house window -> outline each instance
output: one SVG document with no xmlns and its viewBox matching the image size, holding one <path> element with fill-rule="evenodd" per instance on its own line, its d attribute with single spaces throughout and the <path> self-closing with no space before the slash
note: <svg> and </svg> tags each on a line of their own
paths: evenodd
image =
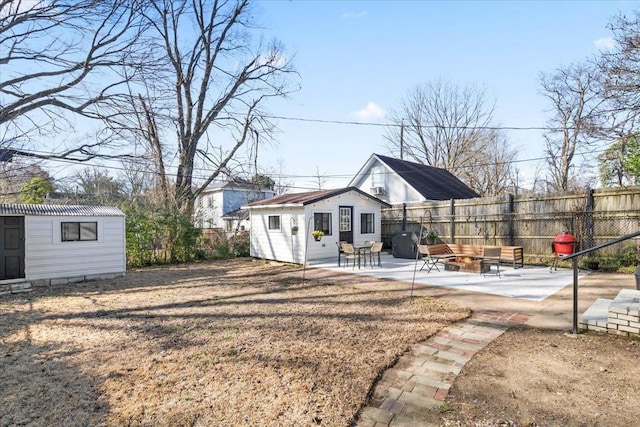
<svg viewBox="0 0 640 427">
<path fill-rule="evenodd" d="M 374 227 L 374 214 L 372 213 L 362 213 L 361 216 L 361 234 L 370 234 L 375 232 Z"/>
<path fill-rule="evenodd" d="M 281 229 L 280 222 L 280 216 L 278 215 L 270 215 L 268 218 L 268 229 L 271 230 L 279 230 Z"/>
<path fill-rule="evenodd" d="M 351 219 L 352 209 L 349 207 L 340 207 L 339 214 L 339 232 L 351 232 Z"/>
<path fill-rule="evenodd" d="M 97 241 L 97 222 L 61 222 L 62 231 L 62 241 Z"/>
<path fill-rule="evenodd" d="M 383 167 L 382 166 L 378 166 L 372 170 L 371 177 L 371 183 L 372 187 L 385 187 L 385 171 Z"/>
<path fill-rule="evenodd" d="M 332 235 L 331 224 L 331 213 L 314 213 L 314 231 L 318 230 L 323 231 L 325 235 Z"/>
</svg>

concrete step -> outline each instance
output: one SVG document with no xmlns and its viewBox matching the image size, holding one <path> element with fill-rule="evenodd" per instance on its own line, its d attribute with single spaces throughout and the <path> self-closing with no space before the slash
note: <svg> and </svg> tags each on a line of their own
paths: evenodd
<svg viewBox="0 0 640 427">
<path fill-rule="evenodd" d="M 592 331 L 605 332 L 613 334 L 626 336 L 633 335 L 640 335 L 640 290 L 622 289 L 613 300 L 600 298 L 596 300 L 592 306 L 587 309 L 579 319 L 579 328 L 583 330 Z"/>
<path fill-rule="evenodd" d="M 586 310 L 579 319 L 579 329 L 603 332 L 607 332 L 607 327 L 609 307 L 613 300 L 610 299 L 598 298 L 591 307 Z"/>
</svg>

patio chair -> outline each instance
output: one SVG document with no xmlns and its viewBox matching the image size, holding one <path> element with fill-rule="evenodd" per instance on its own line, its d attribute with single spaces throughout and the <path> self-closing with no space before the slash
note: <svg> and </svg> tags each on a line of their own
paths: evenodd
<svg viewBox="0 0 640 427">
<path fill-rule="evenodd" d="M 351 268 L 355 268 L 355 265 L 356 261 L 359 261 L 360 254 L 355 250 L 353 244 L 347 243 L 343 243 L 341 246 L 343 251 L 345 255 L 346 262 L 346 266 L 348 267 L 350 258 L 352 261 L 353 259 L 353 267 Z"/>
<path fill-rule="evenodd" d="M 377 261 L 378 267 L 381 267 L 381 254 L 383 243 L 381 242 L 374 242 L 372 245 L 370 251 L 369 249 L 370 264 L 373 268 L 374 263 L 373 261 L 375 256 L 377 256 Z"/>
<path fill-rule="evenodd" d="M 487 272 L 483 273 L 483 278 L 488 274 L 494 274 L 500 278 L 500 265 L 501 247 L 483 247 L 483 252 L 482 259 L 481 263 L 485 265 L 489 265 L 489 271 L 491 271 L 491 266 L 495 264 L 496 268 L 495 273 L 491 273 Z"/>
<path fill-rule="evenodd" d="M 338 266 L 341 266 L 341 257 L 344 253 L 344 251 L 342 247 L 342 245 L 348 243 L 345 241 L 340 241 L 336 243 L 338 251 Z"/>
<path fill-rule="evenodd" d="M 421 266 L 420 271 L 422 271 L 425 266 L 428 268 L 427 272 L 429 272 L 435 267 L 438 272 L 440 271 L 437 264 L 442 259 L 432 256 L 429 250 L 429 245 L 418 245 L 418 250 L 421 256 L 423 261 L 423 265 Z"/>
</svg>

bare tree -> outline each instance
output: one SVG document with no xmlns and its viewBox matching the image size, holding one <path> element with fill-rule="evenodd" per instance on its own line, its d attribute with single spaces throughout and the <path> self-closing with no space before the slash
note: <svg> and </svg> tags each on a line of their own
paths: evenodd
<svg viewBox="0 0 640 427">
<path fill-rule="evenodd" d="M 604 96 L 610 104 L 609 113 L 632 113 L 630 116 L 626 114 L 616 117 L 616 125 L 628 124 L 628 118 L 636 119 L 640 112 L 640 11 L 636 10 L 630 18 L 621 14 L 613 18 L 608 25 L 613 34 L 614 48 L 608 51 L 603 51 L 596 62 L 604 78 Z M 629 130 L 626 134 L 632 134 Z"/>
<path fill-rule="evenodd" d="M 506 135 L 502 132 L 497 130 L 492 130 L 487 133 L 487 140 L 486 147 L 481 159 L 482 163 L 476 163 L 471 170 L 464 170 L 461 176 L 465 179 L 469 186 L 475 190 L 480 196 L 485 197 L 497 196 L 509 191 L 517 193 L 516 172 L 513 167 L 513 160 L 517 155 L 517 151 L 508 143 Z"/>
<path fill-rule="evenodd" d="M 113 151 L 100 151 L 106 141 L 75 141 L 55 147 L 48 146 L 42 140 L 45 135 L 64 133 L 72 114 L 95 119 L 107 114 L 114 97 L 121 95 L 118 91 L 125 79 L 113 71 L 134 62 L 134 45 L 141 29 L 136 14 L 136 0 L 115 0 L 108 2 L 89 0 L 58 0 L 38 1 L 0 0 L 0 64 L 3 68 L 0 83 L 0 124 L 4 129 L 2 149 L 11 148 L 17 154 L 39 158 L 70 158 L 86 160 L 100 156 L 114 157 Z M 38 142 L 38 152 L 20 150 L 30 142 Z"/>
<path fill-rule="evenodd" d="M 587 149 L 594 141 L 593 137 L 599 133 L 602 126 L 602 111 L 603 99 L 601 94 L 597 71 L 593 68 L 583 64 L 575 64 L 560 68 L 552 73 L 541 73 L 539 79 L 541 87 L 541 93 L 551 104 L 550 111 L 552 115 L 549 121 L 549 128 L 545 134 L 546 148 L 549 170 L 549 183 L 552 189 L 559 191 L 565 191 L 569 189 L 573 177 L 572 172 L 576 162 L 576 155 L 579 149 Z"/>
<path fill-rule="evenodd" d="M 317 188 L 317 190 L 323 190 L 325 185 L 326 185 L 327 181 L 326 177 L 321 173 L 319 168 L 317 165 L 316 168 L 315 173 L 313 177 L 314 178 L 313 183 L 314 188 Z"/>
<path fill-rule="evenodd" d="M 255 150 L 257 142 L 267 142 L 274 126 L 266 119 L 262 107 L 270 97 L 285 97 L 289 91 L 286 76 L 293 72 L 282 47 L 276 42 L 264 46 L 251 39 L 251 8 L 248 0 L 149 0 L 143 14 L 152 29 L 145 35 L 150 57 L 144 68 L 144 80 L 130 86 L 130 100 L 134 114 L 111 118 L 112 129 L 124 136 L 128 134 L 145 145 L 149 157 L 154 162 L 159 185 L 166 196 L 164 202 L 167 207 L 188 214 L 192 214 L 194 200 L 212 181 L 230 171 L 242 153 L 239 149 L 250 142 Z M 165 129 L 174 130 L 173 135 Z"/>
<path fill-rule="evenodd" d="M 485 89 L 473 86 L 460 87 L 441 79 L 410 89 L 399 110 L 391 112 L 390 117 L 392 124 L 385 137 L 389 151 L 405 159 L 448 170 L 481 194 L 497 194 L 506 190 L 502 185 L 509 181 L 506 177 L 511 174 L 511 164 L 503 161 L 499 167 L 506 169 L 497 176 L 498 166 L 495 162 L 509 155 L 515 155 L 505 136 L 497 133 L 492 125 L 494 105 L 488 101 Z M 493 182 L 485 182 L 490 176 Z M 483 171 L 478 174 L 479 167 Z"/>
<path fill-rule="evenodd" d="M 286 173 L 287 169 L 284 159 L 278 158 L 276 167 L 271 171 L 271 176 L 273 176 L 276 183 L 274 190 L 277 196 L 278 195 L 286 194 L 291 188 L 295 186 L 295 182 L 288 177 Z"/>
</svg>

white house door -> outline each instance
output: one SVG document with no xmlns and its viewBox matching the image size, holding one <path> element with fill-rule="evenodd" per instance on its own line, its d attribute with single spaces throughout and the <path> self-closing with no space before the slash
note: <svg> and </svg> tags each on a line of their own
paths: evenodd
<svg viewBox="0 0 640 427">
<path fill-rule="evenodd" d="M 24 269 L 25 245 L 24 233 L 24 217 L 11 216 L 9 217 L 0 217 L 0 280 L 25 278 Z"/>
<path fill-rule="evenodd" d="M 339 206 L 339 241 L 345 241 L 349 243 L 353 243 L 353 219 L 352 221 L 353 207 L 351 206 Z"/>
</svg>

